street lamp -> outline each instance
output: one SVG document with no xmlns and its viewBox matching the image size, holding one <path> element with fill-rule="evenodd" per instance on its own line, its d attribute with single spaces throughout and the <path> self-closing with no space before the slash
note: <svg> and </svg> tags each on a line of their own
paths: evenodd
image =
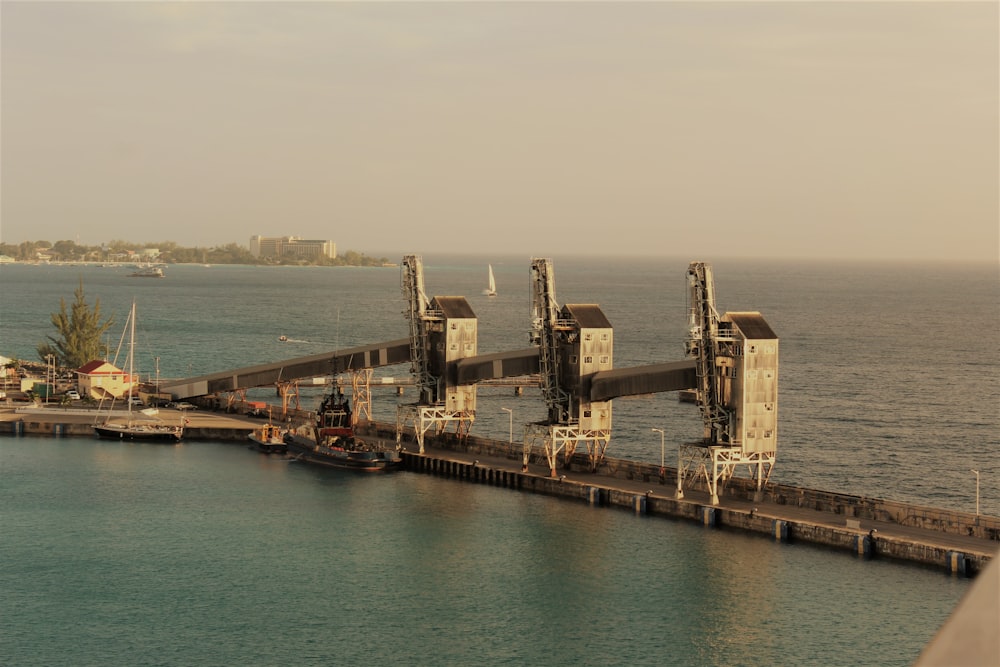
<svg viewBox="0 0 1000 667">
<path fill-rule="evenodd" d="M 664 442 L 665 434 L 663 429 L 656 428 L 652 428 L 651 431 L 660 433 L 661 437 L 661 473 L 665 466 L 665 447 Z"/>
<path fill-rule="evenodd" d="M 508 413 L 509 417 L 509 441 L 508 439 L 509 444 L 512 444 L 512 409 L 503 407 L 501 407 L 501 411 L 502 410 Z"/>
<path fill-rule="evenodd" d="M 980 488 L 979 479 L 980 475 L 978 470 L 974 469 L 970 471 L 975 474 L 976 480 L 976 512 L 977 518 L 980 514 Z"/>
<path fill-rule="evenodd" d="M 56 379 L 56 374 L 55 363 L 56 357 L 52 354 L 48 354 L 46 357 L 46 382 L 47 386 L 45 392 L 45 402 L 48 403 L 51 394 L 55 391 Z"/>
</svg>

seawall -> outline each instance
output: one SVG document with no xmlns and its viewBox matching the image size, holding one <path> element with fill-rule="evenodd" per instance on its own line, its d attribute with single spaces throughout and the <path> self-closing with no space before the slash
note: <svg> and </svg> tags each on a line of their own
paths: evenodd
<svg viewBox="0 0 1000 667">
<path fill-rule="evenodd" d="M 595 473 L 590 472 L 586 456 L 577 455 L 557 478 L 549 477 L 547 464 L 535 463 L 522 473 L 520 444 L 470 437 L 464 443 L 447 434 L 425 439 L 425 453 L 403 451 L 404 467 L 415 472 L 576 500 L 598 507 L 614 507 L 645 515 L 692 521 L 709 528 L 738 530 L 758 534 L 780 542 L 810 544 L 847 552 L 865 558 L 886 558 L 928 566 L 963 576 L 975 576 L 996 554 L 1000 544 L 1000 518 L 777 484 L 768 485 L 758 497 L 749 480 L 733 478 L 717 506 L 711 506 L 704 482 L 686 487 L 684 499 L 675 499 L 676 469 L 668 467 L 661 476 L 659 466 L 611 458 Z M 386 425 L 369 425 L 368 436 L 394 439 L 394 429 Z M 404 447 L 417 449 L 408 434 L 404 438 Z"/>
<path fill-rule="evenodd" d="M 96 437 L 94 430 L 95 411 L 83 409 L 39 408 L 23 408 L 0 408 L 0 435 L 23 436 L 27 435 L 53 437 Z M 172 411 L 164 412 L 167 423 L 179 423 L 186 419 L 184 434 L 185 440 L 216 441 L 246 441 L 248 434 L 263 422 L 243 417 L 202 411 L 186 414 Z"/>
<path fill-rule="evenodd" d="M 521 471 L 521 445 L 471 436 L 461 441 L 452 434 L 426 437 L 425 454 L 416 453 L 412 433 L 403 432 L 404 466 L 414 472 L 576 500 L 597 507 L 618 507 L 638 514 L 694 521 L 708 528 L 729 529 L 759 534 L 780 542 L 811 544 L 867 557 L 882 557 L 929 566 L 964 576 L 977 575 L 995 555 L 1000 544 L 1000 518 L 770 483 L 757 495 L 751 481 L 735 477 L 728 482 L 718 505 L 712 507 L 703 481 L 686 486 L 684 499 L 675 498 L 676 470 L 622 459 L 607 459 L 597 472 L 591 472 L 585 455 L 576 455 L 554 479 L 539 452 L 532 453 L 528 472 Z M 16 413 L 10 409 L 0 414 L 0 434 L 94 438 L 93 413 L 53 410 Z M 245 443 L 248 435 L 261 421 L 202 411 L 186 415 L 185 439 Z M 372 423 L 357 428 L 362 435 L 395 441 L 395 425 Z"/>
</svg>

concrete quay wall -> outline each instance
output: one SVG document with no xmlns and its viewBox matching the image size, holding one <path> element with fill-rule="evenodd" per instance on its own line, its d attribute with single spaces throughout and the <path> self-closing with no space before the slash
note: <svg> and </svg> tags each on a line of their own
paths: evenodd
<svg viewBox="0 0 1000 667">
<path fill-rule="evenodd" d="M 778 484 L 766 484 L 758 498 L 753 480 L 734 477 L 728 481 L 722 495 L 757 502 L 765 501 L 780 505 L 805 508 L 842 516 L 845 522 L 862 519 L 894 523 L 899 525 L 956 535 L 968 536 L 1000 543 L 1000 518 L 880 499 Z M 658 465 L 621 459 L 606 458 L 597 472 L 601 476 L 670 488 L 671 495 L 676 487 L 677 472 L 675 467 L 666 467 L 662 476 Z M 469 436 L 464 443 L 449 433 L 433 437 L 434 446 L 443 449 L 505 457 L 513 461 L 522 460 L 521 443 L 509 443 Z M 582 472 L 591 470 L 586 455 L 577 453 L 566 470 Z M 394 437 L 394 427 L 375 424 L 371 430 L 386 438 Z M 707 492 L 707 485 L 703 479 L 690 480 L 687 488 Z M 542 452 L 532 452 L 531 460 L 543 459 Z"/>
<path fill-rule="evenodd" d="M 696 522 L 708 528 L 732 529 L 764 535 L 778 542 L 811 544 L 854 554 L 863 558 L 884 557 L 932 567 L 961 576 L 974 576 L 983 570 L 992 557 L 987 552 L 952 549 L 913 539 L 881 537 L 863 530 L 857 525 L 841 527 L 791 519 L 774 512 L 764 513 L 706 505 L 699 502 L 656 495 L 650 490 L 643 492 L 584 482 L 538 475 L 480 462 L 403 450 L 402 455 L 406 470 L 448 478 L 581 501 L 595 507 L 616 507 L 642 515 L 668 517 Z"/>
<path fill-rule="evenodd" d="M 411 470 L 584 501 L 596 506 L 618 507 L 644 514 L 691 520 L 705 525 L 762 534 L 778 541 L 807 543 L 870 557 L 879 556 L 930 566 L 963 575 L 976 575 L 993 557 L 993 545 L 1000 543 L 1000 518 L 889 501 L 769 483 L 755 501 L 756 490 L 751 480 L 731 478 L 722 498 L 748 501 L 745 509 L 733 509 L 675 497 L 676 468 L 666 468 L 662 475 L 658 465 L 608 458 L 596 473 L 591 473 L 586 455 L 576 455 L 564 469 L 569 474 L 582 472 L 593 476 L 593 483 L 511 471 L 521 467 L 522 444 L 470 437 L 463 441 L 448 433 L 425 439 L 436 450 L 455 452 L 456 458 L 443 458 L 440 453 L 430 456 L 404 452 L 404 459 Z M 927 532 L 927 539 L 883 536 L 861 527 L 862 520 L 884 522 Z M 975 538 L 981 541 L 977 548 L 967 549 L 932 544 L 934 533 Z M 805 509 L 822 515 L 823 521 L 795 520 L 782 507 Z M 388 439 L 395 438 L 394 425 L 372 424 L 366 426 L 368 434 Z M 486 464 L 463 461 L 471 455 L 503 460 L 497 470 Z M 690 498 L 690 491 L 708 491 L 703 480 L 684 488 Z M 403 444 L 415 450 L 412 433 L 404 432 Z M 532 452 L 529 460 L 535 464 L 545 461 L 540 452 Z M 768 506 L 765 514 L 753 511 L 754 503 Z M 628 490 L 640 483 L 645 491 Z M 429 461 L 418 463 L 418 457 Z"/>
<path fill-rule="evenodd" d="M 17 436 L 76 437 L 96 437 L 93 426 L 93 416 L 85 411 L 67 412 L 51 411 L 46 414 L 8 414 L 6 419 L 0 419 L 0 435 Z M 252 423 L 240 424 L 203 415 L 191 419 L 197 423 L 186 425 L 184 432 L 185 440 L 222 441 L 246 441 L 248 435 L 256 426 Z"/>
<path fill-rule="evenodd" d="M 608 458 L 597 473 L 591 473 L 585 456 L 576 456 L 564 470 L 578 479 L 551 477 L 541 453 L 533 452 L 530 460 L 537 472 L 521 472 L 521 444 L 470 437 L 461 442 L 452 433 L 426 439 L 438 452 L 432 455 L 403 451 L 404 463 L 413 471 L 582 501 L 596 507 L 617 507 L 643 515 L 662 516 L 698 522 L 707 527 L 726 528 L 761 534 L 782 542 L 802 542 L 848 551 L 864 557 L 881 556 L 938 567 L 961 575 L 976 575 L 992 557 L 1000 528 L 1000 519 L 899 503 L 780 485 L 769 485 L 758 500 L 753 500 L 754 490 L 749 480 L 731 479 L 720 506 L 708 505 L 703 483 L 686 490 L 687 499 L 675 499 L 676 473 L 671 467 L 661 475 L 659 466 Z M 53 413 L 9 415 L 0 420 L 0 434 L 95 438 L 91 418 Z M 244 442 L 255 424 L 200 413 L 185 429 L 185 439 Z M 862 519 L 896 524 L 923 531 L 926 535 L 914 538 L 875 534 L 861 527 Z M 359 433 L 395 441 L 395 425 L 366 424 L 359 428 Z M 972 547 L 935 545 L 934 533 L 956 535 L 977 540 Z M 403 432 L 404 445 L 415 450 L 412 432 Z M 818 520 L 793 518 L 808 511 Z M 752 500 L 733 508 L 731 499 Z M 766 508 L 764 512 L 756 511 L 755 502 Z M 490 459 L 482 464 L 476 456 Z"/>
</svg>

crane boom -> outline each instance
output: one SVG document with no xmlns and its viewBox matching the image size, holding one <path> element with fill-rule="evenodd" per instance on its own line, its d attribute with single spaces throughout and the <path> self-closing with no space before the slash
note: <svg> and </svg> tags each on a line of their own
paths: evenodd
<svg viewBox="0 0 1000 667">
<path fill-rule="evenodd" d="M 429 304 L 424 289 L 422 259 L 416 255 L 408 255 L 403 257 L 401 265 L 402 279 L 402 289 L 407 302 L 407 310 L 405 314 L 409 322 L 411 370 L 417 381 L 422 403 L 430 403 L 435 400 L 438 381 L 432 374 L 430 360 L 428 354 L 429 349 L 427 319 Z"/>
<path fill-rule="evenodd" d="M 570 417 L 570 394 L 561 387 L 558 361 L 559 338 L 559 306 L 555 297 L 554 274 L 551 260 L 546 258 L 533 258 L 531 262 L 532 321 L 533 325 L 529 341 L 539 347 L 539 369 L 543 395 L 548 410 L 550 423 L 567 423 Z"/>
<path fill-rule="evenodd" d="M 719 318 L 715 303 L 714 279 L 711 266 L 704 262 L 691 262 L 687 272 L 689 291 L 689 336 L 686 348 L 687 356 L 695 358 L 698 387 L 698 403 L 705 426 L 705 439 L 708 444 L 717 444 L 728 440 L 732 416 L 724 404 L 723 385 L 719 367 L 718 342 L 720 337 Z"/>
</svg>

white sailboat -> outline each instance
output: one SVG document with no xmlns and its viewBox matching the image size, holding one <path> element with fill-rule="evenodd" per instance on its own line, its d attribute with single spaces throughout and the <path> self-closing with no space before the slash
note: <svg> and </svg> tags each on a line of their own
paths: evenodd
<svg viewBox="0 0 1000 667">
<path fill-rule="evenodd" d="M 495 280 L 493 271 L 491 263 L 488 266 L 488 287 L 483 290 L 483 294 L 487 296 L 493 297 L 497 296 Z"/>
<path fill-rule="evenodd" d="M 133 300 L 126 328 L 129 332 L 128 367 L 128 377 L 129 387 L 126 399 L 127 405 L 127 415 L 124 421 L 109 416 L 102 424 L 95 423 L 94 428 L 97 435 L 102 438 L 170 442 L 178 442 L 183 437 L 183 426 L 174 426 L 166 424 L 161 421 L 133 419 L 133 409 L 132 400 L 134 380 L 135 304 Z M 157 413 L 152 410 L 142 410 L 141 412 L 149 418 Z"/>
</svg>

